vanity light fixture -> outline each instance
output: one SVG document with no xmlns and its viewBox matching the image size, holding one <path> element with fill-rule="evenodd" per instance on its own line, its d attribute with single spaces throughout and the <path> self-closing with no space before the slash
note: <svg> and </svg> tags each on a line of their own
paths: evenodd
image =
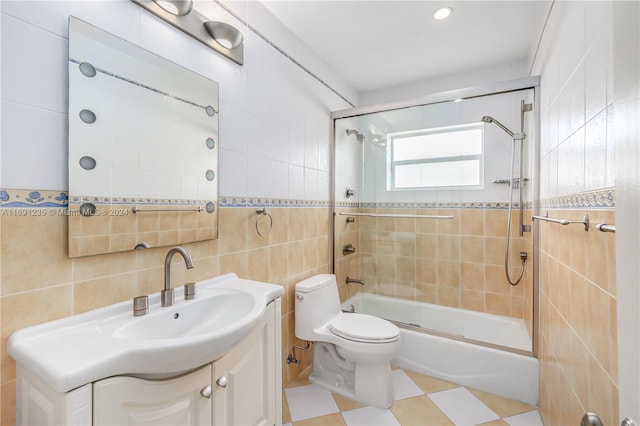
<svg viewBox="0 0 640 426">
<path fill-rule="evenodd" d="M 169 13 L 176 16 L 182 16 L 186 15 L 192 11 L 193 5 L 193 0 L 155 0 L 153 1 L 163 9 Z"/>
<path fill-rule="evenodd" d="M 433 11 L 432 15 L 434 19 L 439 20 L 443 20 L 447 18 L 453 13 L 453 9 L 451 7 L 445 6 L 446 7 L 441 7 Z"/>
<path fill-rule="evenodd" d="M 215 41 L 227 49 L 235 49 L 242 45 L 243 41 L 242 33 L 234 27 L 223 22 L 215 21 L 208 21 L 203 23 L 207 31 Z"/>
<path fill-rule="evenodd" d="M 243 65 L 244 48 L 243 43 L 243 36 L 240 30 L 229 24 L 217 21 L 213 21 L 193 8 L 193 0 L 130 0 L 134 3 L 204 44 L 213 50 L 239 64 Z"/>
</svg>

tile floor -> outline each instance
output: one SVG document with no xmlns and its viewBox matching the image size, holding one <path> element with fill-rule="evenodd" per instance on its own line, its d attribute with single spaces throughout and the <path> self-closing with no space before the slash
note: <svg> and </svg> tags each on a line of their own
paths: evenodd
<svg viewBox="0 0 640 426">
<path fill-rule="evenodd" d="M 543 426 L 536 407 L 451 383 L 407 370 L 395 369 L 392 373 L 396 400 L 392 407 L 386 410 L 364 405 L 335 394 L 309 382 L 305 377 L 292 382 L 284 392 L 283 399 L 283 424 L 298 426 L 317 425 L 361 425 L 372 426 L 395 425 L 413 425 L 428 426 L 432 425 Z"/>
</svg>

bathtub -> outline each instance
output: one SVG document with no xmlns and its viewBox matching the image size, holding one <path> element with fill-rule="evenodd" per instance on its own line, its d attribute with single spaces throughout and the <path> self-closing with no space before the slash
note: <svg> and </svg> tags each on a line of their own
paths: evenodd
<svg viewBox="0 0 640 426">
<path fill-rule="evenodd" d="M 538 404 L 538 362 L 536 358 L 476 344 L 405 328 L 401 328 L 401 346 L 392 364 L 407 369 L 533 405 Z M 523 320 L 495 315 L 475 312 L 365 293 L 358 293 L 343 303 L 344 310 L 374 315 L 397 322 L 490 344 L 510 347 L 522 351 L 531 351 L 531 341 Z"/>
</svg>

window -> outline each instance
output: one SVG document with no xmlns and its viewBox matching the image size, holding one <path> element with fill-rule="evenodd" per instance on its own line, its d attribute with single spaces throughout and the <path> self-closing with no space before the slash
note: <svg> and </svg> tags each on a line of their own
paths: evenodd
<svg viewBox="0 0 640 426">
<path fill-rule="evenodd" d="M 417 131 L 395 133 L 388 135 L 387 153 L 387 174 L 388 190 L 399 190 L 455 187 L 481 187 L 483 175 L 483 124 L 472 124 L 441 128 L 425 129 Z"/>
</svg>

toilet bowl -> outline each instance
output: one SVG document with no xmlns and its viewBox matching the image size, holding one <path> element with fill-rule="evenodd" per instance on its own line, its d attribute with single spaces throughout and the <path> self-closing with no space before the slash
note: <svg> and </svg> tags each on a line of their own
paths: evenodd
<svg viewBox="0 0 640 426">
<path fill-rule="evenodd" d="M 331 391 L 365 404 L 389 409 L 394 400 L 390 363 L 400 345 L 400 330 L 391 322 L 369 315 L 342 312 L 337 287 L 335 275 L 329 274 L 320 274 L 297 283 L 295 287 L 295 333 L 297 338 L 313 342 L 313 365 L 309 380 Z"/>
</svg>

